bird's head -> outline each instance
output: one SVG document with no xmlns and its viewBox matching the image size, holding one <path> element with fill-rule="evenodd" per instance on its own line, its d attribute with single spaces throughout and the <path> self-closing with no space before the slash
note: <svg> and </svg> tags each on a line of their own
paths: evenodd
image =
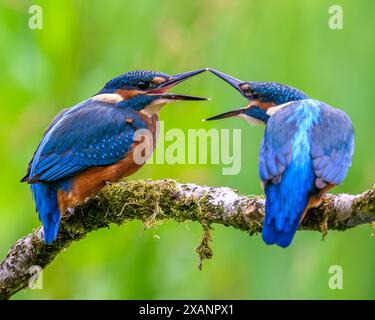
<svg viewBox="0 0 375 320">
<path fill-rule="evenodd" d="M 244 97 L 249 101 L 247 106 L 217 115 L 206 119 L 208 121 L 231 117 L 238 117 L 243 118 L 250 123 L 255 124 L 262 123 L 266 123 L 268 119 L 273 113 L 282 108 L 292 101 L 300 100 L 308 98 L 302 91 L 292 87 L 274 82 L 244 82 L 224 73 L 213 69 L 208 69 L 213 73 L 228 83 L 238 91 Z"/>
<path fill-rule="evenodd" d="M 187 72 L 171 76 L 161 72 L 148 71 L 144 70 L 133 71 L 126 73 L 114 78 L 105 84 L 105 86 L 92 99 L 123 104 L 138 111 L 142 111 L 151 115 L 159 112 L 162 106 L 167 103 L 178 100 L 189 100 L 194 101 L 207 99 L 205 98 L 179 94 L 166 93 L 169 89 L 182 82 L 202 72 L 206 71 L 206 69 L 199 69 L 199 70 Z"/>
</svg>

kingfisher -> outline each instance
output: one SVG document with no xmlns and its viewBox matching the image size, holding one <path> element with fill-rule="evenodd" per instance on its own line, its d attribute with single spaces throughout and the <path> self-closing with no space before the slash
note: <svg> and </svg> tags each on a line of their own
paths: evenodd
<svg viewBox="0 0 375 320">
<path fill-rule="evenodd" d="M 114 78 L 105 84 L 101 90 L 90 98 L 58 114 L 47 128 L 28 166 L 27 173 L 21 182 L 26 182 L 30 184 L 38 215 L 43 225 L 45 243 L 50 244 L 57 238 L 61 217 L 70 209 L 83 202 L 102 188 L 109 182 L 115 182 L 134 173 L 141 168 L 145 161 L 136 161 L 135 151 L 141 142 L 145 144 L 143 154 L 151 155 L 155 147 L 158 131 L 158 113 L 165 104 L 173 101 L 182 100 L 199 101 L 207 98 L 178 94 L 166 93 L 171 87 L 207 70 L 200 69 L 195 71 L 187 72 L 172 76 L 159 72 L 141 70 L 128 72 Z M 145 143 L 146 138 L 139 138 L 136 133 L 146 129 L 150 134 L 152 141 Z"/>
<path fill-rule="evenodd" d="M 258 171 L 265 191 L 265 214 L 262 231 L 262 237 L 265 243 L 269 245 L 275 244 L 284 248 L 289 246 L 300 224 L 309 208 L 317 206 L 326 192 L 343 181 L 351 164 L 354 148 L 354 131 L 351 121 L 346 113 L 323 102 L 310 98 L 302 91 L 287 85 L 274 82 L 245 82 L 213 69 L 209 70 L 233 87 L 244 97 L 249 101 L 247 106 L 211 117 L 205 120 L 214 120 L 232 117 L 239 117 L 252 124 L 265 124 L 265 132 L 260 146 Z"/>
</svg>

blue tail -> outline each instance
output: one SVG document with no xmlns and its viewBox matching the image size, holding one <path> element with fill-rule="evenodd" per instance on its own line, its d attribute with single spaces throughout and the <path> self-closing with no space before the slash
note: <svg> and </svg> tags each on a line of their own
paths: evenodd
<svg viewBox="0 0 375 320">
<path fill-rule="evenodd" d="M 46 244 L 51 244 L 57 237 L 60 221 L 60 214 L 58 206 L 57 193 L 56 189 L 49 185 L 42 183 L 38 183 L 34 184 L 31 184 L 31 191 L 32 191 L 39 217 L 43 225 L 44 233 L 44 240 Z"/>
<path fill-rule="evenodd" d="M 280 183 L 274 184 L 271 183 L 266 186 L 266 203 L 265 210 L 266 212 L 262 232 L 262 238 L 266 244 L 276 244 L 284 248 L 289 246 L 298 228 L 302 214 L 308 203 L 309 199 L 315 190 L 315 176 L 313 172 L 312 164 L 309 160 L 303 167 L 298 167 L 292 162 L 283 174 Z"/>
</svg>

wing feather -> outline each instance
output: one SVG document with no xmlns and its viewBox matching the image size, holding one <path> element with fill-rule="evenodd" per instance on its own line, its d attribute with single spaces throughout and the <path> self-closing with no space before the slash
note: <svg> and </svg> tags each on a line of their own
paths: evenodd
<svg viewBox="0 0 375 320">
<path fill-rule="evenodd" d="M 265 183 L 272 180 L 274 183 L 278 183 L 282 174 L 292 159 L 292 139 L 296 131 L 296 120 L 289 121 L 293 113 L 294 102 L 286 107 L 279 110 L 269 118 L 265 131 L 260 150 L 259 157 L 259 173 L 261 180 Z"/>
<path fill-rule="evenodd" d="M 343 111 L 321 104 L 321 116 L 319 122 L 312 128 L 311 137 L 312 148 L 311 153 L 313 160 L 314 171 L 317 178 L 316 185 L 320 189 L 328 184 L 340 184 L 344 179 L 351 164 L 354 148 L 354 130 L 351 122 L 348 116 Z"/>
<path fill-rule="evenodd" d="M 340 184 L 345 177 L 350 166 L 354 149 L 354 131 L 350 119 L 343 111 L 331 107 L 319 101 L 320 116 L 318 121 L 311 127 L 311 154 L 313 162 L 313 167 L 316 178 L 316 186 L 320 189 L 324 188 L 327 184 Z M 259 157 L 259 175 L 264 184 L 270 181 L 276 183 L 280 181 L 280 177 L 290 163 L 292 158 L 292 140 L 298 125 L 298 119 L 293 117 L 294 109 L 302 102 L 296 101 L 284 108 L 279 110 L 269 118 L 261 145 Z"/>
<path fill-rule="evenodd" d="M 49 182 L 72 176 L 92 166 L 103 166 L 112 164 L 121 160 L 130 149 L 133 142 L 134 132 L 139 128 L 145 128 L 146 124 L 133 110 L 116 107 L 111 104 L 89 100 L 82 107 L 69 109 L 55 119 L 52 124 L 47 130 L 35 154 L 30 167 L 30 172 L 28 180 L 30 183 L 41 182 Z M 137 120 L 129 124 L 124 120 L 129 117 Z"/>
</svg>

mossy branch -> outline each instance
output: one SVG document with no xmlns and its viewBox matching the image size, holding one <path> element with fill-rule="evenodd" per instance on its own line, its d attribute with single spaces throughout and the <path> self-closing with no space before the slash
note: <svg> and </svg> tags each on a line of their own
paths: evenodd
<svg viewBox="0 0 375 320">
<path fill-rule="evenodd" d="M 212 224 L 216 223 L 236 228 L 247 232 L 251 235 L 260 232 L 264 213 L 264 199 L 259 196 L 248 196 L 240 195 L 237 191 L 224 187 L 210 187 L 191 184 L 181 184 L 171 180 L 143 181 L 121 182 L 107 186 L 93 198 L 75 209 L 74 213 L 65 215 L 62 221 L 58 238 L 52 245 L 45 245 L 43 241 L 43 233 L 42 228 L 38 228 L 27 236 L 17 241 L 11 248 L 6 257 L 0 264 L 0 299 L 7 299 L 20 290 L 27 287 L 32 276 L 29 272 L 29 268 L 36 265 L 44 268 L 51 262 L 62 249 L 66 248 L 73 242 L 84 238 L 88 232 L 109 226 L 112 222 L 119 225 L 127 221 L 136 219 L 144 222 L 146 226 L 151 226 L 157 221 L 172 220 L 182 222 L 187 220 L 200 222 L 204 230 L 201 243 L 196 250 L 200 256 L 201 260 L 212 257 L 210 228 Z M 359 195 L 327 195 L 318 208 L 311 209 L 299 229 L 320 231 L 324 234 L 329 230 L 346 230 L 361 224 L 375 222 L 375 187 Z"/>
</svg>

